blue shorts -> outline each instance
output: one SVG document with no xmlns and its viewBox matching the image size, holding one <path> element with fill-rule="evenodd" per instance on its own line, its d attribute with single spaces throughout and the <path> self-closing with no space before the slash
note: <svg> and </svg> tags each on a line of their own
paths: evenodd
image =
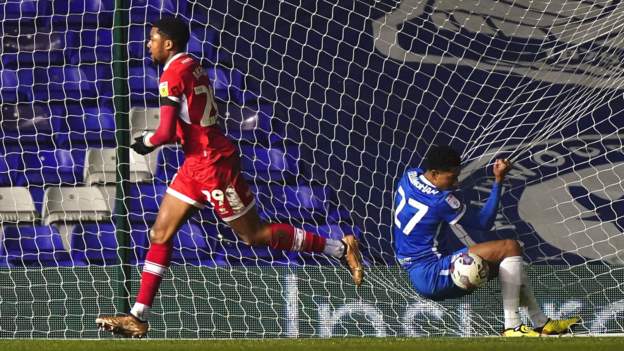
<svg viewBox="0 0 624 351">
<path fill-rule="evenodd" d="M 414 264 L 407 269 L 412 285 L 418 293 L 424 297 L 437 301 L 453 298 L 458 298 L 471 293 L 471 291 L 462 289 L 455 285 L 450 274 L 450 270 L 453 259 L 457 256 L 468 251 L 467 247 L 454 252 L 452 255 L 443 256 L 438 260 L 427 262 L 418 262 Z"/>
</svg>

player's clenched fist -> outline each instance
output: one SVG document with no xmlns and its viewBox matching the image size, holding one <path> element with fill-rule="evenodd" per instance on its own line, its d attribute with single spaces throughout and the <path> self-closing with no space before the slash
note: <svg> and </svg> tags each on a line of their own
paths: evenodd
<svg viewBox="0 0 624 351">
<path fill-rule="evenodd" d="M 499 182 L 499 183 L 503 181 L 506 175 L 510 169 L 511 169 L 512 165 L 510 161 L 506 159 L 496 159 L 494 164 L 493 167 L 493 171 L 496 181 Z"/>
</svg>

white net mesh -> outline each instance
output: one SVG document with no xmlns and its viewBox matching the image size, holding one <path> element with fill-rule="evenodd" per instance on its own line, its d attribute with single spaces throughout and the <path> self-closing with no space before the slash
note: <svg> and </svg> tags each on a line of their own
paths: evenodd
<svg viewBox="0 0 624 351">
<path fill-rule="evenodd" d="M 151 337 L 277 337 L 494 335 L 502 330 L 502 305 L 497 281 L 467 297 L 438 303 L 419 298 L 394 260 L 391 231 L 394 184 L 408 166 L 418 166 L 430 145 L 445 142 L 463 151 L 462 196 L 475 207 L 485 201 L 492 179 L 488 168 L 495 156 L 513 158 L 516 167 L 509 175 L 495 227 L 491 233 L 472 233 L 476 241 L 511 237 L 522 241 L 536 294 L 549 318 L 582 315 L 582 333 L 622 333 L 624 203 L 621 96 L 621 3 L 604 1 L 402 1 L 352 2 L 250 1 L 246 2 L 131 0 L 127 44 L 130 134 L 158 126 L 158 68 L 149 59 L 145 45 L 150 22 L 169 13 L 188 20 L 192 36 L 187 51 L 201 60 L 212 81 L 224 130 L 240 147 L 243 173 L 255 192 L 260 215 L 266 220 L 286 222 L 337 239 L 350 232 L 358 235 L 368 268 L 365 284 L 356 290 L 345 268 L 321 255 L 295 254 L 248 247 L 209 210 L 201 211 L 182 227 L 174 240 L 173 262 L 156 299 L 150 333 Z M 134 297 L 160 199 L 184 157 L 180 149 L 167 145 L 145 158 L 131 153 L 128 211 L 130 251 L 127 275 L 121 275 L 115 220 L 116 132 L 113 81 L 114 1 L 8 1 L 0 4 L 2 34 L 0 200 L 2 247 L 0 254 L 0 337 L 102 337 L 93 321 L 98 314 L 121 312 L 116 307 L 125 283 Z"/>
</svg>

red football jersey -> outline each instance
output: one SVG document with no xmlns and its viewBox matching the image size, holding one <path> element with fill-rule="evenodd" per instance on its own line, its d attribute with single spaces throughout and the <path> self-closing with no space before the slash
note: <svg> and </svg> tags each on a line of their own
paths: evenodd
<svg viewBox="0 0 624 351">
<path fill-rule="evenodd" d="M 234 146 L 217 124 L 217 111 L 212 87 L 208 77 L 197 60 L 185 53 L 177 53 L 164 67 L 163 73 L 160 79 L 159 90 L 161 104 L 170 102 L 179 105 L 179 111 L 176 123 L 176 134 L 183 147 L 186 156 L 201 155 L 212 161 L 232 155 L 236 150 Z"/>
</svg>

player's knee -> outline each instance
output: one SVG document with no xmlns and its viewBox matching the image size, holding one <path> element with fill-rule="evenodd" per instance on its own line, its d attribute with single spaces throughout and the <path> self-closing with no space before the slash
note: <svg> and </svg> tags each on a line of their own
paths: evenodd
<svg viewBox="0 0 624 351">
<path fill-rule="evenodd" d="M 163 229 L 158 227 L 154 227 L 150 230 L 149 234 L 149 238 L 151 243 L 162 244 L 166 243 L 168 239 L 167 236 L 166 231 Z"/>
<path fill-rule="evenodd" d="M 507 257 L 512 256 L 521 256 L 522 254 L 522 248 L 517 240 L 509 239 L 504 239 L 503 241 L 502 239 L 504 250 L 505 252 Z"/>
<path fill-rule="evenodd" d="M 270 227 L 267 225 L 261 225 L 246 233 L 239 233 L 240 239 L 248 245 L 253 246 L 266 246 L 270 240 Z"/>
</svg>

